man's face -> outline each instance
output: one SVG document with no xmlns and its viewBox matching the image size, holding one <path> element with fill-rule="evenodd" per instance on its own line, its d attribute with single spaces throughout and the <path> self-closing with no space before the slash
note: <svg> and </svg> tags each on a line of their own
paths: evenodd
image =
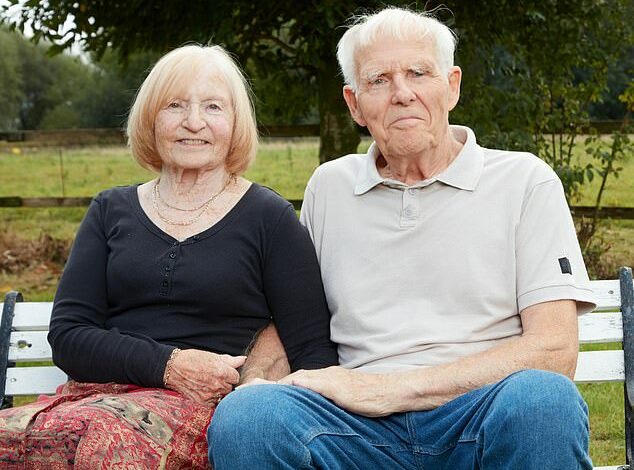
<svg viewBox="0 0 634 470">
<path fill-rule="evenodd" d="M 344 96 L 353 118 L 359 125 L 367 127 L 383 154 L 406 157 L 419 155 L 438 146 L 448 131 L 448 114 L 455 106 L 459 97 L 461 70 L 457 67 L 452 67 L 447 75 L 441 72 L 432 41 L 419 42 L 388 39 L 380 40 L 358 52 L 356 58 L 358 77 L 358 89 L 355 93 L 349 86 L 344 87 Z"/>
</svg>

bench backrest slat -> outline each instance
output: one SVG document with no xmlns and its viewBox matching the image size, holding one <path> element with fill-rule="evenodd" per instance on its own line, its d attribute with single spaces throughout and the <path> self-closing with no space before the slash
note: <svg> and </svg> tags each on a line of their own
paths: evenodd
<svg viewBox="0 0 634 470">
<path fill-rule="evenodd" d="M 6 395 L 11 396 L 48 394 L 54 394 L 57 386 L 67 381 L 67 375 L 58 368 L 54 366 L 38 366 L 36 367 L 12 367 L 7 370 Z"/>
<path fill-rule="evenodd" d="M 606 311 L 620 309 L 621 304 L 620 285 L 620 281 L 617 279 L 613 280 L 597 280 L 591 281 L 591 285 L 597 305 L 595 309 L 596 312 Z"/>
<path fill-rule="evenodd" d="M 15 362 L 36 361 L 50 361 L 52 357 L 52 351 L 47 339 L 47 331 L 15 331 L 11 333 L 9 349 L 9 361 Z"/>
<path fill-rule="evenodd" d="M 47 331 L 49 327 L 50 318 L 53 304 L 52 302 L 18 302 L 15 306 L 15 316 L 13 322 L 13 331 L 23 331 L 27 330 L 36 331 L 40 330 Z"/>
<path fill-rule="evenodd" d="M 577 366 L 574 379 L 575 383 L 598 382 L 623 382 L 625 378 L 624 363 L 624 354 L 622 350 L 603 350 L 601 351 L 590 351 L 580 352 L 578 358 Z"/>
<path fill-rule="evenodd" d="M 608 312 L 604 313 L 596 312 L 583 315 L 578 318 L 579 332 L 579 341 L 581 344 L 590 343 L 606 343 L 621 342 L 623 338 L 623 328 L 621 312 Z"/>
</svg>

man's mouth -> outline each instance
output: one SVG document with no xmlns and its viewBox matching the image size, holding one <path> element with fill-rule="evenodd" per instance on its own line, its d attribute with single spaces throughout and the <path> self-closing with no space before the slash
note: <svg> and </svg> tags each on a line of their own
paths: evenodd
<svg viewBox="0 0 634 470">
<path fill-rule="evenodd" d="M 422 119 L 416 116 L 404 116 L 396 119 L 391 123 L 394 125 L 399 125 L 403 126 L 414 125 L 418 124 L 421 120 Z"/>
</svg>

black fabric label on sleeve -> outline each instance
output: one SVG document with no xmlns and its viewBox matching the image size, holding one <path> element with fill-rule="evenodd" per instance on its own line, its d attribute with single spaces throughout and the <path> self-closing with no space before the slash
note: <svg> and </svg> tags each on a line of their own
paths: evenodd
<svg viewBox="0 0 634 470">
<path fill-rule="evenodd" d="M 569 259 L 567 257 L 563 257 L 558 259 L 560 267 L 562 274 L 572 274 L 572 271 Z"/>
</svg>

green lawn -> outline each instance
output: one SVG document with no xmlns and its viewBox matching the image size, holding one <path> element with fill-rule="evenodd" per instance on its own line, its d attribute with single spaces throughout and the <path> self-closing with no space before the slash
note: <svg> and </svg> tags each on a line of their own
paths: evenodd
<svg viewBox="0 0 634 470">
<path fill-rule="evenodd" d="M 610 177 L 607 182 L 603 197 L 601 203 L 604 206 L 617 206 L 634 207 L 634 155 L 626 155 L 625 161 L 620 162 L 615 166 L 622 168 L 617 178 Z M 583 186 L 583 190 L 579 197 L 572 204 L 585 205 L 594 205 L 600 185 L 600 178 L 596 177 L 591 182 Z M 583 166 L 591 162 L 596 167 L 596 163 L 592 162 L 588 156 L 583 153 L 579 148 L 575 150 L 576 161 Z"/>
<path fill-rule="evenodd" d="M 20 150 L 19 154 L 12 153 L 10 149 L 0 150 L 0 173 L 2 180 L 0 187 L 0 196 L 13 196 L 18 195 L 23 197 L 50 196 L 91 196 L 104 189 L 117 185 L 123 185 L 146 181 L 154 177 L 152 173 L 139 167 L 130 154 L 128 148 L 121 146 L 68 149 L 25 148 Z M 262 144 L 254 166 L 247 172 L 246 177 L 275 189 L 289 199 L 301 199 L 306 181 L 318 163 L 317 154 L 318 141 L 314 139 L 289 140 L 283 141 L 270 141 Z"/>
<path fill-rule="evenodd" d="M 20 153 L 13 153 L 10 147 L 0 147 L 0 196 L 91 196 L 108 187 L 147 181 L 153 177 L 151 173 L 138 167 L 124 146 L 54 149 L 20 149 Z M 86 208 L 0 209 L 0 257 L 13 256 L 17 258 L 30 254 L 38 255 L 56 253 L 62 249 L 56 239 L 71 240 Z M 318 163 L 316 139 L 267 140 L 261 146 L 256 163 L 245 177 L 274 189 L 289 199 L 301 199 L 306 182 Z M 623 410 L 622 384 L 588 384 L 579 387 L 591 409 L 591 452 L 595 465 L 614 465 L 624 463 Z M 27 300 L 52 300 L 61 265 L 42 261 L 38 261 L 24 269 L 11 271 L 0 267 L 0 294 L 12 289 L 22 290 Z M 634 221 L 613 221 L 604 231 L 603 236 L 612 247 L 608 254 L 615 267 L 621 264 L 634 265 L 634 248 L 629 240 L 634 240 Z M 604 199 L 604 205 L 634 206 L 634 192 L 631 185 L 634 180 L 634 158 L 626 162 L 620 178 L 609 182 Z M 591 204 L 594 199 L 598 182 L 587 186 L 576 204 Z M 364 141 L 361 147 L 366 149 L 368 142 Z"/>
</svg>

